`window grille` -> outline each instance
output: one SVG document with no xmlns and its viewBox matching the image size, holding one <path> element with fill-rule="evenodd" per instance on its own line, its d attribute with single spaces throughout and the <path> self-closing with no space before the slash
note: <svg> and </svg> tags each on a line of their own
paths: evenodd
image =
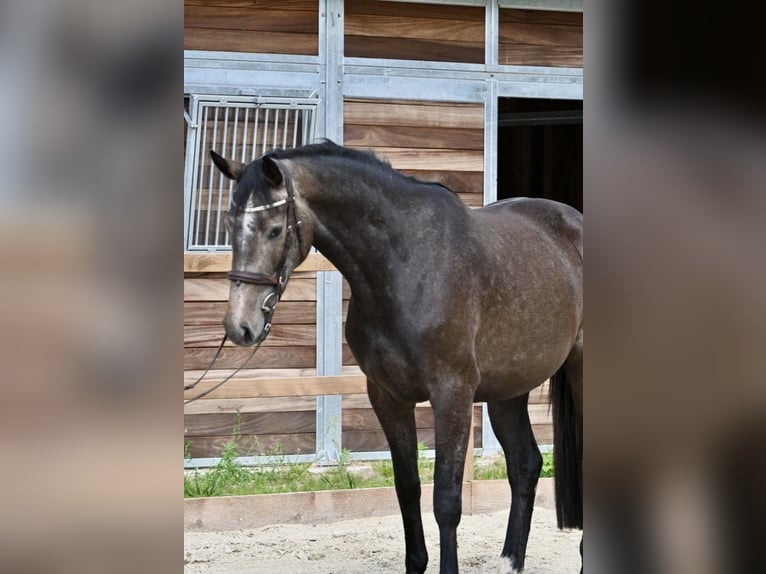
<svg viewBox="0 0 766 574">
<path fill-rule="evenodd" d="M 229 206 L 234 189 L 234 183 L 221 174 L 209 158 L 211 149 L 228 158 L 247 163 L 273 149 L 294 147 L 310 143 L 314 140 L 317 99 L 254 98 L 210 98 L 191 96 L 185 114 L 187 125 L 185 179 L 185 247 L 187 251 L 230 251 L 230 241 L 223 219 Z"/>
</svg>

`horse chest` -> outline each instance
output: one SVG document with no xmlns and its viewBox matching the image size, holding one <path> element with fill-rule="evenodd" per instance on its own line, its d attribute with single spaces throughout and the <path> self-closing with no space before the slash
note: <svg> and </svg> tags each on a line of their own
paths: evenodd
<svg viewBox="0 0 766 574">
<path fill-rule="evenodd" d="M 346 327 L 346 337 L 350 348 L 361 369 L 373 383 L 385 388 L 390 395 L 403 401 L 422 401 L 428 398 L 427 389 L 419 383 L 420 377 L 417 376 L 418 361 L 413 359 L 413 354 L 407 351 L 407 346 L 403 344 L 402 335 L 398 334 L 388 325 L 382 325 L 373 319 L 352 311 L 353 307 L 350 307 Z"/>
</svg>

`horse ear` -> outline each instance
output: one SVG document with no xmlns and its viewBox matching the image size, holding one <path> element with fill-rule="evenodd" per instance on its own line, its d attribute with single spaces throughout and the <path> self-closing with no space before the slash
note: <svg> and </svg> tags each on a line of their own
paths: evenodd
<svg viewBox="0 0 766 574">
<path fill-rule="evenodd" d="M 262 164 L 262 170 L 264 175 L 272 186 L 276 187 L 280 186 L 283 180 L 283 175 L 280 167 L 277 161 L 268 155 L 263 157 Z"/>
<path fill-rule="evenodd" d="M 212 150 L 209 152 L 214 163 L 223 174 L 230 179 L 235 180 L 239 180 L 245 168 L 245 164 L 234 160 L 229 160 L 216 153 L 216 152 Z"/>
</svg>

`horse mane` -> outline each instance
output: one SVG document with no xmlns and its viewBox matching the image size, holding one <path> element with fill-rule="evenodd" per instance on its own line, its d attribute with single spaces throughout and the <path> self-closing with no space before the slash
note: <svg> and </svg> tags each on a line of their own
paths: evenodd
<svg viewBox="0 0 766 574">
<path fill-rule="evenodd" d="M 328 139 L 324 139 L 318 143 L 292 148 L 272 150 L 264 154 L 263 158 L 286 159 L 329 156 L 343 158 L 358 162 L 379 169 L 413 184 L 436 186 L 447 190 L 456 195 L 454 191 L 442 183 L 436 182 L 423 181 L 395 170 L 387 160 L 378 157 L 371 151 L 360 150 L 341 146 Z M 243 179 L 248 178 L 248 185 L 239 187 L 233 198 L 235 204 L 241 206 L 245 204 L 247 200 L 240 191 L 240 189 L 249 196 L 251 190 L 262 190 L 270 196 L 262 198 L 266 203 L 271 201 L 269 187 L 259 168 L 255 169 L 246 169 Z M 259 165 L 262 158 L 252 163 Z"/>
</svg>

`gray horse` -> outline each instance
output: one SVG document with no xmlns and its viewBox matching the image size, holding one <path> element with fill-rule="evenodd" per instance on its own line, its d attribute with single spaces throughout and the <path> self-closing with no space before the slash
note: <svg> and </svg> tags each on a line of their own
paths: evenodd
<svg viewBox="0 0 766 574">
<path fill-rule="evenodd" d="M 315 245 L 342 273 L 352 288 L 345 333 L 350 347 L 367 380 L 368 395 L 389 443 L 394 467 L 396 490 L 404 524 L 407 573 L 424 573 L 428 559 L 421 518 L 415 404 L 428 399 L 434 410 L 436 451 L 433 506 L 440 533 L 440 574 L 458 573 L 456 530 L 461 518 L 461 489 L 473 402 L 487 402 L 492 427 L 505 453 L 513 500 L 498 573 L 519 572 L 523 569 L 535 492 L 542 463 L 527 411 L 528 393 L 550 378 L 553 409 L 558 527 L 582 529 L 583 271 L 581 214 L 571 207 L 548 200 L 523 198 L 501 201 L 477 210 L 468 209 L 454 193 L 439 184 L 425 183 L 403 175 L 373 155 L 325 143 L 272 152 L 246 165 L 210 152 L 217 167 L 238 184 L 227 219 L 233 250 L 230 299 L 224 327 L 229 338 L 238 345 L 254 346 L 267 336 L 273 311 L 293 270 Z"/>
</svg>

